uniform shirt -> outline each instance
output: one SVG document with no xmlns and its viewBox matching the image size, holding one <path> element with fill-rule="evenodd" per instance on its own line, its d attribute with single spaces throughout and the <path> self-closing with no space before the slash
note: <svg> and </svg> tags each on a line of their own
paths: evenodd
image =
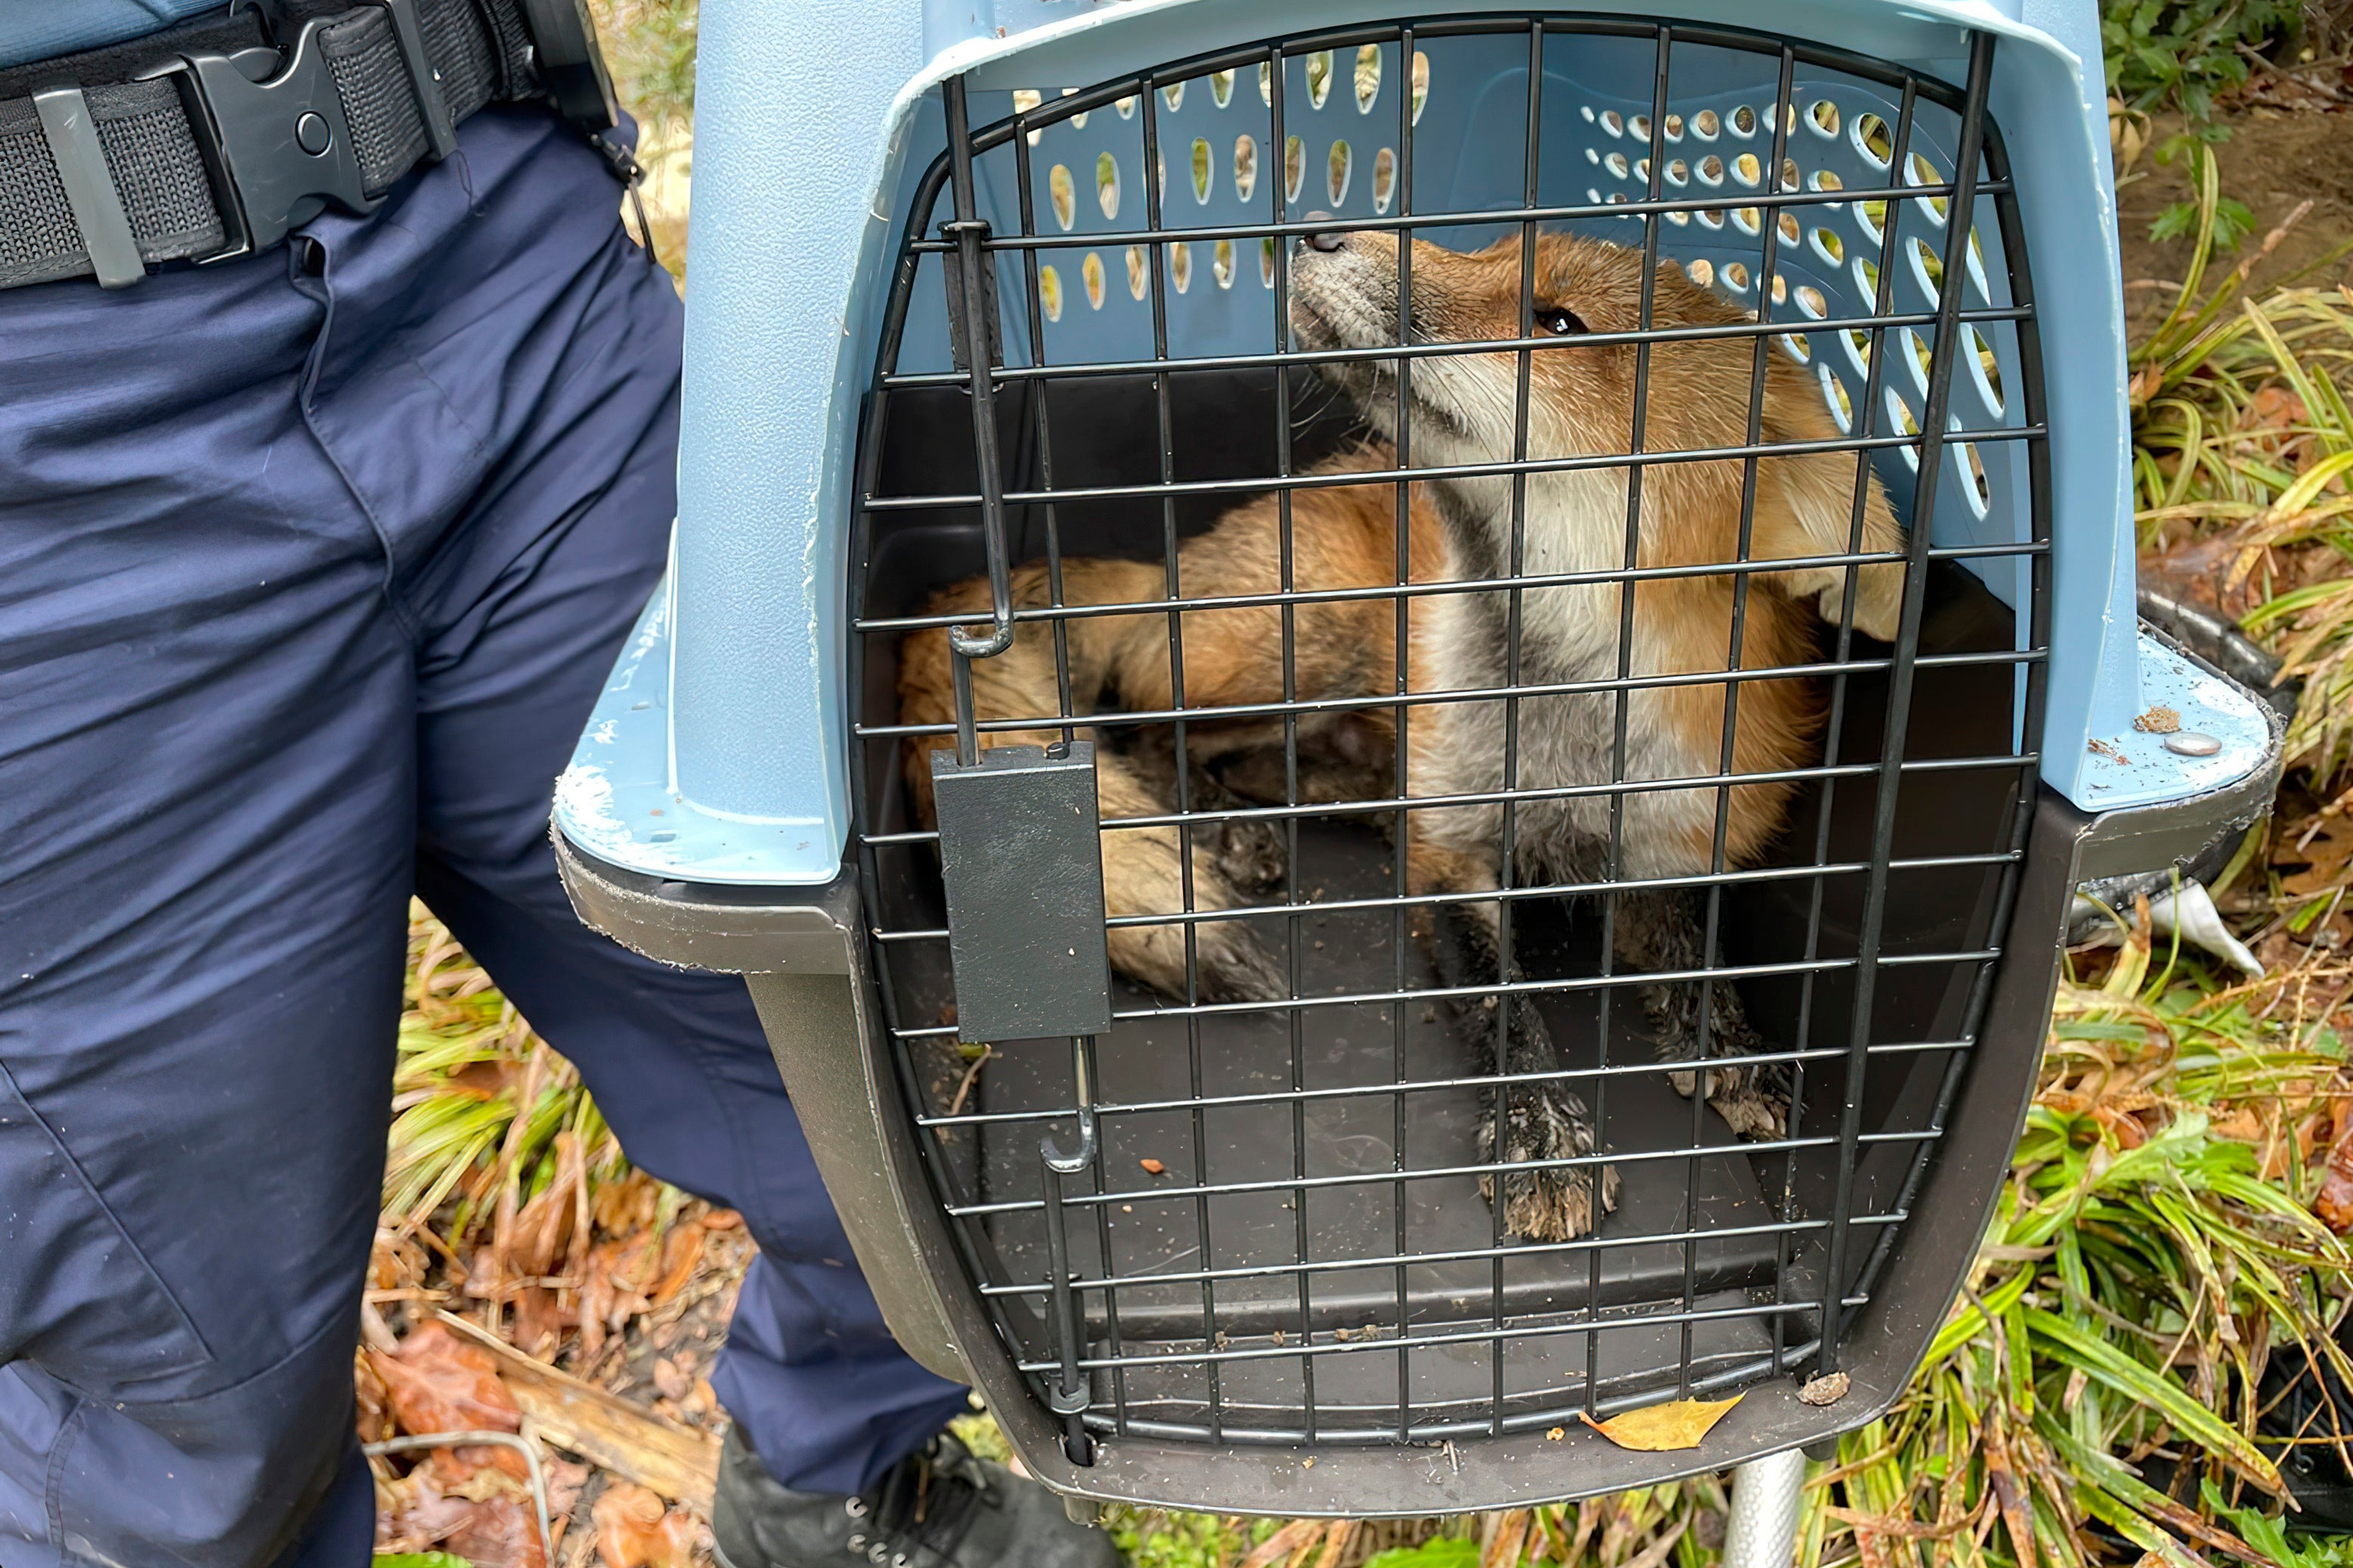
<svg viewBox="0 0 2353 1568">
<path fill-rule="evenodd" d="M 222 0 L 0 0 L 0 69 L 124 41 L 207 13 L 223 9 Z"/>
</svg>

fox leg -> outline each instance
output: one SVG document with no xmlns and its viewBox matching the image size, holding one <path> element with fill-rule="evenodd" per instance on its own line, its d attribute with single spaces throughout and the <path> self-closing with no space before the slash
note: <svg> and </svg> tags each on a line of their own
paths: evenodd
<svg viewBox="0 0 2353 1568">
<path fill-rule="evenodd" d="M 1708 1058 L 1744 1058 L 1770 1048 L 1750 1025 L 1732 981 L 1682 980 L 1645 986 L 1644 1002 L 1664 1062 L 1691 1062 Z M 1704 968 L 1704 931 L 1695 890 L 1646 889 L 1618 893 L 1615 921 L 1615 955 L 1630 970 L 1653 973 L 1690 972 Z M 1687 1097 L 1701 1091 L 1737 1135 L 1771 1139 L 1785 1135 L 1790 1096 L 1788 1064 L 1744 1062 L 1674 1072 L 1669 1076 L 1677 1092 Z"/>
<path fill-rule="evenodd" d="M 1230 834 L 1213 822 L 1190 828 L 1191 900 L 1186 895 L 1184 829 L 1175 826 L 1117 827 L 1116 817 L 1168 815 L 1173 805 L 1128 755 L 1100 748 L 1096 756 L 1099 807 L 1105 825 L 1101 836 L 1107 911 L 1113 916 L 1221 910 L 1243 907 L 1251 900 L 1238 883 L 1254 880 L 1264 874 L 1261 836 Z M 1205 1001 L 1278 1002 L 1289 996 L 1288 974 L 1275 954 L 1240 919 L 1111 927 L 1108 939 L 1113 966 L 1175 998 L 1187 997 L 1187 931 L 1191 931 L 1193 993 Z"/>
<path fill-rule="evenodd" d="M 1548 1078 L 1484 1089 L 1478 1147 L 1481 1160 L 1524 1163 L 1591 1156 L 1596 1151 L 1596 1130 L 1584 1100 L 1559 1079 Z M 1566 1240 L 1588 1232 L 1619 1204 L 1620 1176 L 1613 1165 L 1539 1166 L 1506 1173 L 1501 1185 L 1504 1225 L 1514 1235 L 1538 1240 Z M 1501 1075 L 1514 1076 L 1558 1070 L 1561 1062 L 1549 1029 L 1528 995 L 1488 994 L 1451 999 L 1457 1026 L 1485 1039 Z M 1450 989 L 1494 985 L 1503 978 L 1498 906 L 1492 902 L 1442 904 L 1432 914 L 1433 960 L 1441 984 Z M 1416 893 L 1490 891 L 1498 886 L 1493 871 L 1472 856 L 1440 847 L 1409 826 L 1409 884 Z M 1497 1200 L 1495 1180 L 1489 1175 L 1481 1179 L 1482 1193 L 1493 1205 Z"/>
</svg>

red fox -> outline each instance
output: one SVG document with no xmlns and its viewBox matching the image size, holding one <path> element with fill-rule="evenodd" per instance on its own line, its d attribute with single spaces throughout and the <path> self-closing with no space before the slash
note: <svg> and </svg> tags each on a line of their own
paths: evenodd
<svg viewBox="0 0 2353 1568">
<path fill-rule="evenodd" d="M 1612 794 L 1619 692 L 1557 689 L 1617 679 L 1629 508 L 1629 468 L 1619 466 L 1527 474 L 1516 528 L 1524 577 L 1601 574 L 1603 580 L 1522 589 L 1517 685 L 1548 691 L 1518 699 L 1512 787 L 1543 793 L 1516 803 L 1513 850 L 1521 879 L 1620 881 L 1614 946 L 1629 973 L 1690 973 L 1705 963 L 1695 893 L 1669 884 L 1712 870 L 1718 790 L 1651 787 L 1658 781 L 1778 773 L 1818 760 L 1820 694 L 1799 677 L 1740 681 L 1727 767 L 1725 682 L 1634 686 L 1625 700 L 1623 792 Z M 1501 351 L 1415 358 L 1401 416 L 1397 360 L 1318 362 L 1372 437 L 1311 471 L 1326 481 L 1292 493 L 1293 583 L 1297 591 L 1365 589 L 1369 596 L 1298 603 L 1293 611 L 1297 700 L 1367 699 L 1367 707 L 1297 716 L 1303 802 L 1391 795 L 1395 724 L 1405 715 L 1408 799 L 1491 795 L 1505 789 L 1505 703 L 1496 695 L 1376 708 L 1396 688 L 1396 597 L 1397 511 L 1395 483 L 1338 478 L 1392 468 L 1401 416 L 1416 468 L 1503 464 L 1516 455 L 1519 353 Z M 1704 570 L 1740 557 L 1746 465 L 1720 459 L 1652 462 L 1641 471 L 1638 567 L 1704 569 L 1635 580 L 1627 668 L 1636 679 L 1728 669 L 1737 575 Z M 1502 866 L 1502 805 L 1461 803 L 1408 811 L 1407 878 L 1414 894 L 1451 896 L 1430 923 L 1435 969 L 1485 1038 L 1498 1034 L 1476 991 L 1504 980 L 1497 902 Z M 1561 1240 L 1587 1232 L 1618 1200 L 1615 1167 L 1555 1163 L 1596 1152 L 1585 1104 L 1555 1077 L 1506 1085 L 1482 1124 L 1482 1158 L 1535 1164 L 1503 1182 L 1505 1225 L 1521 1237 Z M 1316 235 L 1291 258 L 1291 327 L 1301 350 L 1377 349 L 1399 342 L 1397 237 L 1382 231 Z M 1645 451 L 1663 453 L 1748 445 L 1754 337 L 1657 341 L 1649 348 Z M 1621 342 L 1532 353 L 1525 452 L 1535 458 L 1629 453 L 1638 350 Z M 1408 342 L 1511 341 L 1522 332 L 1522 243 L 1510 237 L 1473 255 L 1413 241 Z M 1506 580 L 1515 525 L 1510 477 L 1469 474 L 1415 482 L 1407 522 L 1413 582 Z M 1749 560 L 1844 555 L 1855 538 L 1857 460 L 1851 452 L 1762 458 L 1755 467 Z M 1408 683 L 1412 693 L 1491 693 L 1507 686 L 1507 593 L 1494 590 L 1409 596 Z M 1533 259 L 1535 331 L 1567 340 L 1639 328 L 1642 253 L 1591 239 L 1545 236 Z M 1176 709 L 1166 611 L 1065 620 L 1071 712 Z M 1184 709 L 1282 702 L 1281 608 L 1255 605 L 1181 613 Z M 1812 656 L 1814 616 L 1839 622 L 1849 569 L 1814 564 L 1749 575 L 1739 659 L 1744 670 L 1801 663 Z M 1271 495 L 1241 504 L 1180 549 L 1175 581 L 1186 599 L 1267 595 L 1281 589 L 1280 502 Z M 1683 981 L 1644 987 L 1664 1061 L 1762 1051 L 1730 985 Z M 1191 834 L 1191 908 L 1241 909 L 1282 869 L 1279 840 L 1248 819 L 1206 822 Z M 1101 837 L 1107 905 L 1114 917 L 1186 910 L 1178 830 L 1107 826 Z M 977 717 L 1050 719 L 1060 711 L 1053 626 L 1028 620 L 1008 649 L 971 668 Z M 1188 721 L 1187 752 L 1258 798 L 1283 799 L 1281 718 Z M 1196 922 L 1198 989 L 1208 999 L 1287 1000 L 1284 969 L 1242 921 Z M 1762 394 L 1762 444 L 1826 441 L 1838 434 L 1810 375 L 1775 349 Z M 1786 1126 L 1785 1072 L 1748 1064 L 1705 1070 L 1704 1093 L 1740 1134 L 1774 1137 Z M 1061 563 L 1066 605 L 1148 605 L 1167 592 L 1163 564 L 1075 557 Z M 943 724 L 955 717 L 946 635 L 928 628 L 904 639 L 900 686 L 902 721 Z M 1114 967 L 1168 994 L 1187 989 L 1183 925 L 1114 925 L 1108 939 Z M 1724 849 L 1729 867 L 1753 863 L 1779 831 L 1793 786 L 1768 779 L 1730 787 Z M 1103 821 L 1171 813 L 1169 782 L 1144 758 L 1104 746 L 1096 753 Z M 1750 319 L 1663 262 L 1653 279 L 1655 328 L 1730 325 Z M 1525 994 L 1510 994 L 1501 1069 L 1514 1076 L 1559 1070 L 1542 1016 Z M 1892 640 L 1904 587 L 1898 562 L 1856 569 L 1852 625 Z M 1860 548 L 1901 552 L 1904 535 L 1876 479 L 1864 481 Z M 930 820 L 930 750 L 953 743 L 944 734 L 911 748 L 906 772 L 919 814 Z M 936 595 L 930 614 L 987 609 L 987 584 L 976 578 Z M 1018 605 L 1050 604 L 1044 566 L 1014 573 Z M 1050 744 L 1058 731 L 983 731 L 983 744 Z M 1685 1095 L 1703 1086 L 1688 1069 L 1672 1075 Z M 1610 864 L 1613 800 L 1621 851 Z"/>
</svg>

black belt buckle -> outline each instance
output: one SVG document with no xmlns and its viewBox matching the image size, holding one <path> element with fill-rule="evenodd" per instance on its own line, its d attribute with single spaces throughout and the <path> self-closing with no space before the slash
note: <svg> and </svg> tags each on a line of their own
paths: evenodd
<svg viewBox="0 0 2353 1568">
<path fill-rule="evenodd" d="M 255 76 L 280 63 L 280 53 L 267 48 L 243 49 L 236 55 L 188 54 L 144 76 L 176 79 L 230 237 L 223 249 L 196 258 L 201 265 L 250 255 L 275 245 L 328 199 L 358 215 L 372 211 L 381 201 L 364 195 L 360 155 L 318 37 L 327 19 L 306 22 L 274 75 Z"/>
<path fill-rule="evenodd" d="M 532 42 L 536 76 L 561 114 L 594 140 L 618 122 L 618 105 L 585 0 L 523 0 L 523 10 Z"/>
</svg>

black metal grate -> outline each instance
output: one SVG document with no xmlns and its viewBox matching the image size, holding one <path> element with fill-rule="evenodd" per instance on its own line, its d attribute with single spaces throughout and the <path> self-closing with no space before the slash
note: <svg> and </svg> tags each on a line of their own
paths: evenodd
<svg viewBox="0 0 2353 1568">
<path fill-rule="evenodd" d="M 859 853 L 886 1016 L 935 1192 L 1010 1350 L 1084 1464 L 1092 1434 L 1240 1442 L 1423 1443 L 1545 1427 L 1662 1396 L 1829 1369 L 1903 1222 L 1972 1052 L 2005 932 L 2034 785 L 2048 577 L 2046 440 L 2034 313 L 2004 151 L 1986 110 L 1994 41 L 1974 35 L 1961 88 L 1806 43 L 1677 25 L 1522 15 L 1367 27 L 1224 51 L 1046 100 L 970 130 L 976 84 L 944 89 L 947 148 L 913 190 L 864 423 L 852 594 Z M 909 750 L 1086 739 L 1160 795 L 1143 810 L 1105 799 L 1103 833 L 1173 833 L 1174 907 L 1112 910 L 1112 934 L 1175 932 L 1182 984 L 1117 980 L 1108 1035 L 958 1046 L 936 838 L 906 771 Z M 1293 247 L 1317 236 L 1435 232 L 1459 250 L 1498 234 L 1522 244 L 1517 328 L 1478 338 L 1398 335 L 1383 345 L 1303 348 L 1291 338 Z M 1786 1126 L 1743 1141 L 1700 1094 L 1678 1098 L 1617 929 L 1638 895 L 1683 898 L 1700 1033 L 1741 1006 L 1756 1034 L 1725 1066 L 1787 1081 Z M 1760 483 L 1797 455 L 1852 454 L 1847 546 L 1800 560 L 1843 580 L 1811 651 L 1759 668 L 1742 664 L 1759 576 L 1793 562 L 1751 560 Z M 1414 420 L 1346 474 L 1319 466 L 1354 437 L 1334 367 L 1391 364 L 1393 407 L 1411 406 L 1416 369 L 1465 353 L 1514 360 L 1510 451 L 1449 465 L 1417 458 Z M 1628 766 L 1637 702 L 1679 689 L 1722 694 L 1718 765 L 1667 781 L 1711 798 L 1705 870 L 1630 873 L 1627 802 L 1662 789 Z M 1303 216 L 1317 164 L 1290 148 L 1285 98 L 1345 91 L 1350 56 L 1388 83 L 1368 214 Z M 1522 60 L 1509 114 L 1488 113 L 1478 164 L 1517 165 L 1514 199 L 1462 201 L 1472 149 L 1458 145 L 1433 211 L 1415 205 L 1421 104 L 1447 91 L 1448 50 Z M 1556 230 L 1614 236 L 1641 257 L 1638 314 L 1625 331 L 1545 331 L 1534 247 Z M 1611 452 L 1542 453 L 1531 401 L 1542 356 L 1630 347 L 1630 429 Z M 1198 172 L 1168 190 L 1162 121 L 1219 84 L 1261 131 L 1250 220 L 1218 222 Z M 1693 447 L 1658 442 L 1661 344 L 1747 343 L 1745 439 Z M 1392 509 L 1386 583 L 1303 586 L 1296 498 L 1340 484 L 1379 484 Z M 1698 462 L 1739 466 L 1738 547 L 1724 561 L 1638 562 L 1644 491 Z M 1637 657 L 1640 586 L 1702 577 L 1731 582 L 1730 641 L 1711 669 L 1648 669 Z M 1416 489 L 1484 479 L 1508 497 L 1503 555 L 1434 582 L 1407 516 Z M 1607 566 L 1529 561 L 1547 475 L 1624 475 L 1623 552 Z M 1598 1176 L 1607 1164 L 1624 1184 L 1618 1209 L 1578 1236 L 1515 1237 L 1480 1184 L 1537 1168 Z M 1481 1154 L 1477 1122 L 1550 1083 L 1583 1098 L 1600 1148 L 1509 1165 Z M 1413 618 L 1449 598 L 1491 606 L 1500 679 L 1471 689 L 1412 679 Z M 1414 725 L 1481 703 L 1500 716 L 1498 785 L 1437 795 L 1417 786 Z M 1410 885 L 1406 848 L 1418 815 L 1492 807 L 1493 889 Z M 1273 581 L 1184 583 L 1180 553 L 1238 502 L 1275 495 Z M 1797 764 L 1736 770 L 1740 702 L 1772 680 L 1810 682 L 1820 737 Z M 1838 132 L 1887 174 L 1877 186 L 1792 177 L 1801 113 L 1822 124 L 1828 80 L 1890 109 Z M 1549 593 L 1614 591 L 1616 636 L 1600 673 L 1557 669 L 1526 629 Z M 1395 649 L 1360 689 L 1302 685 L 1302 651 L 1347 605 L 1376 605 Z M 1249 649 L 1280 695 L 1203 701 L 1202 668 L 1233 645 L 1201 612 L 1270 609 L 1278 636 Z M 1746 318 L 1659 325 L 1659 264 L 1730 242 L 1751 257 L 1704 272 Z M 1072 645 L 1146 618 L 1166 694 L 1092 690 Z M 1766 416 L 1774 353 L 1817 374 L 1836 435 L 1777 439 Z M 1240 923 L 1281 969 L 1282 999 L 1219 996 L 1203 945 Z M 1044 140 L 1096 115 L 1132 142 L 1102 190 L 1077 190 Z M 1683 70 L 1716 83 L 1749 68 L 1763 112 L 1710 155 Z M 1550 868 L 1519 841 L 1584 800 L 1605 803 L 1599 863 Z M 1644 57 L 1648 112 L 1601 111 L 1559 86 L 1578 63 Z M 1050 640 L 1051 699 L 1015 710 L 973 695 L 976 658 L 1044 658 Z M 1528 726 L 1600 714 L 1607 773 L 1563 779 Z M 1745 857 L 1730 843 L 1735 784 L 1789 787 L 1778 836 Z M 1204 896 L 1196 850 L 1243 859 L 1279 848 L 1272 884 L 1238 902 Z M 949 679 L 953 712 L 902 713 L 899 688 L 925 637 Z M 1493 973 L 1431 958 L 1476 905 L 1495 910 Z M 1904 574 L 1892 644 L 1855 629 L 1862 572 Z M 1863 549 L 1865 475 L 1879 477 L 1908 531 L 1903 552 Z M 1096 330 L 1122 250 L 1149 329 Z M 1620 139 L 1562 174 L 1557 115 Z M 1366 717 L 1386 754 L 1317 755 L 1334 724 Z M 1065 593 L 1092 558 L 1134 563 L 1108 601 Z M 1969 376 L 2003 417 L 1965 426 L 1953 395 L 1957 361 Z M 1259 347 L 1234 346 L 1250 305 L 1249 247 L 1261 247 Z M 1509 1048 L 1525 1008 L 1541 1017 L 1550 1054 Z M 1788 277 L 1852 279 L 1859 308 Z M 1630 190 L 1558 192 L 1608 169 Z M 1391 299 L 1419 297 L 1401 245 Z M 1337 196 L 1352 176 L 1335 146 L 1325 188 Z M 955 614 L 927 596 L 974 578 Z M 1905 267 L 1930 298 L 1904 309 Z M 1092 195 L 1109 226 L 1072 221 Z"/>
</svg>

